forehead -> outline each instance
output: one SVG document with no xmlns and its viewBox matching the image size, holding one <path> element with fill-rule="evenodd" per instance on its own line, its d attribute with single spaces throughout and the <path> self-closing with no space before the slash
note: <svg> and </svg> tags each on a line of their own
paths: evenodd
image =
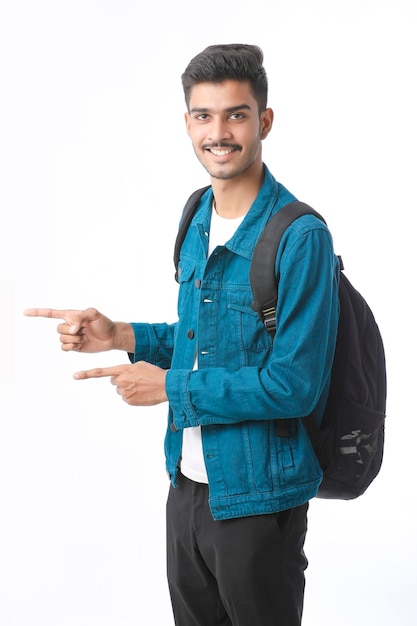
<svg viewBox="0 0 417 626">
<path fill-rule="evenodd" d="M 257 102 L 253 95 L 249 81 L 244 82 L 232 80 L 227 80 L 219 83 L 204 82 L 194 85 L 191 90 L 189 106 L 191 111 L 196 109 L 217 110 L 224 110 L 236 107 L 243 106 L 248 107 L 256 111 L 258 107 Z"/>
</svg>

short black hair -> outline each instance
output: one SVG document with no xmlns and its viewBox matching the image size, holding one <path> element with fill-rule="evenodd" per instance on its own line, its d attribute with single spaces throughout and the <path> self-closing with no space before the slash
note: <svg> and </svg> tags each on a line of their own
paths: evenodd
<svg viewBox="0 0 417 626">
<path fill-rule="evenodd" d="M 242 82 L 249 82 L 254 96 L 258 103 L 260 113 L 266 109 L 267 103 L 268 82 L 266 72 L 263 66 L 263 51 L 258 46 L 246 44 L 219 44 L 207 47 L 191 60 L 181 77 L 187 109 L 189 110 L 190 94 L 192 87 L 197 84 L 205 82 L 220 83 L 229 80 L 236 80 Z"/>
</svg>

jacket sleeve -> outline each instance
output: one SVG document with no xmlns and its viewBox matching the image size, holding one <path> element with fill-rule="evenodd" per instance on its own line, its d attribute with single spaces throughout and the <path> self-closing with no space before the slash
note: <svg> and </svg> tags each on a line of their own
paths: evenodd
<svg viewBox="0 0 417 626">
<path fill-rule="evenodd" d="M 164 369 L 169 369 L 171 365 L 174 341 L 174 337 L 176 324 L 167 324 L 163 323 L 159 324 L 132 323 L 135 339 L 135 348 L 134 353 L 128 355 L 133 364 L 138 361 L 145 361 L 155 365 Z"/>
<path fill-rule="evenodd" d="M 168 371 L 166 387 L 175 426 L 179 429 L 198 425 L 221 424 L 231 424 L 240 421 L 295 417 L 301 417 L 310 414 L 327 393 L 336 339 L 338 315 L 338 260 L 334 253 L 331 236 L 327 228 L 317 227 L 303 231 L 288 239 L 285 251 L 281 256 L 278 267 L 280 276 L 277 316 L 277 330 L 270 358 L 264 367 L 242 367 L 234 371 L 226 368 L 209 368 L 192 371 L 184 370 L 172 370 Z"/>
</svg>

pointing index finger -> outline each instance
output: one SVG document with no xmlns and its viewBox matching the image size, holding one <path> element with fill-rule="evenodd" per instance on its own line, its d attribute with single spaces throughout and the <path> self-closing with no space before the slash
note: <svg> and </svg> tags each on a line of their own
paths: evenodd
<svg viewBox="0 0 417 626">
<path fill-rule="evenodd" d="M 78 372 L 73 375 L 73 378 L 77 380 L 96 378 L 108 377 L 117 376 L 121 373 L 121 368 L 116 366 L 117 367 L 97 368 Z"/>
<path fill-rule="evenodd" d="M 57 319 L 61 319 L 67 321 L 71 316 L 74 312 L 67 310 L 60 310 L 48 308 L 29 308 L 24 310 L 24 315 L 32 317 L 41 317 Z"/>
</svg>

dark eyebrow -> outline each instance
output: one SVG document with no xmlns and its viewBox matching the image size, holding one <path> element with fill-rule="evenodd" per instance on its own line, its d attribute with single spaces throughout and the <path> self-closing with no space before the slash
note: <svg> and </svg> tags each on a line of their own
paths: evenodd
<svg viewBox="0 0 417 626">
<path fill-rule="evenodd" d="M 242 104 L 238 106 L 229 107 L 225 109 L 225 112 L 230 113 L 236 112 L 242 110 L 251 110 L 251 107 L 247 104 Z M 210 109 L 206 107 L 193 107 L 190 111 L 190 113 L 206 113 L 210 111 Z"/>
</svg>

